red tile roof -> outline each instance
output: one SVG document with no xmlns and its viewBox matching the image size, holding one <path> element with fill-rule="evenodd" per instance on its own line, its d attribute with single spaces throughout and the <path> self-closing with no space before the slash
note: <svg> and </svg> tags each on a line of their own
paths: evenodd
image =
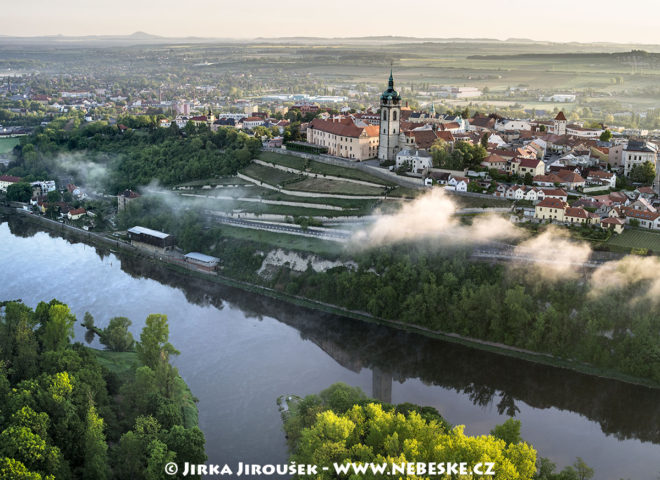
<svg viewBox="0 0 660 480">
<path fill-rule="evenodd" d="M 567 207 L 567 203 L 559 199 L 555 198 L 546 198 L 540 202 L 535 206 L 539 207 L 543 207 L 554 208 L 564 209 Z"/>
<path fill-rule="evenodd" d="M 560 111 L 555 118 L 555 120 L 562 121 L 567 121 L 567 120 L 563 112 L 564 111 Z"/>
<path fill-rule="evenodd" d="M 543 189 L 544 192 L 546 196 L 556 196 L 567 197 L 567 193 L 565 190 L 561 189 Z"/>
<path fill-rule="evenodd" d="M 19 182 L 23 179 L 20 177 L 9 175 L 3 175 L 1 176 L 0 177 L 0 181 L 15 183 Z"/>
<path fill-rule="evenodd" d="M 514 161 L 519 163 L 521 167 L 532 168 L 537 168 L 541 161 L 536 159 L 522 158 L 517 158 L 512 161 Z"/>
<path fill-rule="evenodd" d="M 570 217 L 583 218 L 588 218 L 588 212 L 584 209 L 580 207 L 568 207 L 565 211 L 565 215 Z"/>
<path fill-rule="evenodd" d="M 339 121 L 333 121 L 318 119 L 313 119 L 308 128 L 311 128 L 332 134 L 341 136 L 357 138 L 364 132 L 367 136 L 372 137 L 379 136 L 379 126 L 371 125 L 364 127 L 359 127 L 355 125 L 351 119 L 343 119 Z"/>
<path fill-rule="evenodd" d="M 647 211 L 638 210 L 627 207 L 622 207 L 621 210 L 626 216 L 638 219 L 653 221 L 660 217 L 660 213 Z"/>
</svg>

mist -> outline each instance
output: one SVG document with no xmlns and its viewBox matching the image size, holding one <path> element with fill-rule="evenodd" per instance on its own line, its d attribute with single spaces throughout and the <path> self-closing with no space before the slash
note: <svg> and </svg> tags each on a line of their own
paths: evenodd
<svg viewBox="0 0 660 480">
<path fill-rule="evenodd" d="M 88 154 L 84 153 L 61 153 L 54 160 L 57 170 L 72 175 L 81 186 L 97 190 L 103 190 L 108 183 L 109 177 L 109 170 L 106 164 L 112 162 L 112 157 L 105 155 L 104 162 L 96 162 L 89 160 Z"/>
<path fill-rule="evenodd" d="M 523 256 L 533 262 L 538 274 L 547 279 L 556 280 L 576 276 L 579 268 L 588 261 L 592 253 L 591 247 L 586 242 L 577 242 L 571 239 L 569 234 L 554 225 L 551 225 L 541 233 L 520 243 L 514 250 L 514 255 Z"/>
<path fill-rule="evenodd" d="M 609 262 L 598 268 L 593 274 L 590 280 L 590 296 L 595 297 L 603 296 L 615 290 L 632 288 L 630 299 L 632 303 L 642 300 L 649 300 L 655 305 L 660 304 L 660 260 L 656 257 L 641 257 L 629 255 L 619 260 Z"/>
<path fill-rule="evenodd" d="M 350 243 L 357 248 L 371 248 L 400 242 L 434 238 L 444 245 L 457 244 L 475 244 L 498 240 L 511 240 L 523 237 L 524 232 L 499 215 L 476 216 L 472 225 L 463 225 L 455 215 L 457 208 L 453 200 L 442 189 L 436 188 L 406 204 L 397 212 L 393 214 L 382 215 L 370 225 L 354 233 Z"/>
</svg>

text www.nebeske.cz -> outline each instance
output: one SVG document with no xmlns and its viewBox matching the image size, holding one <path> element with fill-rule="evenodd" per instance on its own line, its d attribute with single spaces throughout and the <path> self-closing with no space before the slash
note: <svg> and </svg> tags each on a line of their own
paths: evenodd
<svg viewBox="0 0 660 480">
<path fill-rule="evenodd" d="M 268 464 L 262 465 L 239 462 L 234 468 L 227 464 L 191 464 L 187 462 L 183 465 L 183 476 L 193 475 L 242 476 L 301 475 L 312 475 L 328 471 L 346 475 L 367 473 L 387 475 L 403 474 L 408 475 L 446 475 L 444 474 L 491 476 L 495 476 L 495 464 L 489 462 L 477 463 L 472 466 L 465 462 L 412 462 L 391 464 L 387 463 L 346 463 L 342 464 L 334 463 L 332 467 L 324 466 L 296 464 Z M 165 469 L 168 474 L 173 473 Z"/>
</svg>

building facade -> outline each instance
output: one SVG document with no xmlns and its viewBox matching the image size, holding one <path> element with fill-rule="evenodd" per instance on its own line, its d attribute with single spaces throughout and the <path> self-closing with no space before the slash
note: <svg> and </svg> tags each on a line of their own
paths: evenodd
<svg viewBox="0 0 660 480">
<path fill-rule="evenodd" d="M 400 149 L 399 144 L 401 105 L 401 96 L 394 89 L 394 84 L 392 71 L 389 78 L 388 89 L 381 94 L 380 105 L 380 127 L 378 153 L 378 159 L 382 161 L 396 161 L 396 155 Z"/>
<path fill-rule="evenodd" d="M 307 142 L 313 144 L 328 148 L 328 154 L 358 161 L 368 160 L 377 156 L 378 150 L 379 127 L 372 125 L 361 127 L 357 126 L 352 119 L 348 118 L 330 120 L 314 119 L 307 128 Z"/>
</svg>

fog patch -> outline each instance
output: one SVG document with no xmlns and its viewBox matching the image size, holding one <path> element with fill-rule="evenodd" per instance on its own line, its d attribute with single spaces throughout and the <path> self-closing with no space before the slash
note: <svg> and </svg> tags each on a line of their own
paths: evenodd
<svg viewBox="0 0 660 480">
<path fill-rule="evenodd" d="M 395 243 L 433 238 L 444 244 L 473 244 L 506 239 L 511 240 L 524 237 L 524 232 L 499 215 L 483 215 L 475 217 L 472 225 L 463 225 L 455 215 L 457 207 L 453 200 L 442 189 L 436 188 L 409 203 L 404 204 L 397 213 L 381 215 L 370 225 L 354 233 L 350 243 L 359 248 L 370 248 Z"/>
<path fill-rule="evenodd" d="M 520 243 L 514 250 L 514 254 L 535 263 L 538 274 L 550 280 L 559 280 L 577 276 L 579 268 L 584 266 L 591 256 L 592 250 L 587 243 L 573 241 L 568 233 L 550 224 L 542 233 Z"/>
</svg>

